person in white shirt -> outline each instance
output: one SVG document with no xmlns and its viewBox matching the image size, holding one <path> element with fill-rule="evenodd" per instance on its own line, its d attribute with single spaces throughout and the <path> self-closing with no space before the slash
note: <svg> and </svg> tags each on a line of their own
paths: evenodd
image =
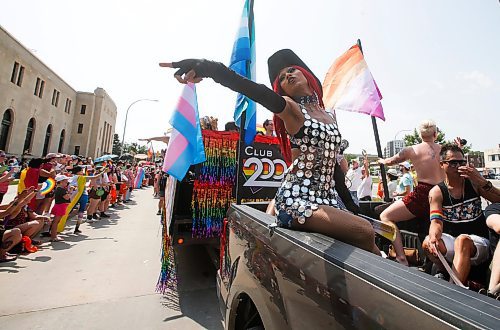
<svg viewBox="0 0 500 330">
<path fill-rule="evenodd" d="M 398 173 L 396 169 L 390 169 L 387 171 L 388 185 L 388 194 L 389 198 L 393 199 L 393 196 L 397 189 L 398 185 Z"/>
<path fill-rule="evenodd" d="M 370 201 L 372 200 L 371 196 L 372 192 L 372 179 L 369 171 L 367 158 L 366 160 L 366 157 L 364 161 L 364 166 L 361 171 L 362 175 L 362 180 L 357 190 L 357 197 L 359 201 Z"/>
<path fill-rule="evenodd" d="M 355 158 L 352 162 L 351 168 L 347 171 L 346 176 L 346 185 L 348 188 L 352 197 L 353 201 L 358 205 L 359 205 L 359 201 L 357 195 L 357 191 L 362 182 L 362 170 L 359 166 L 359 163 Z"/>
</svg>

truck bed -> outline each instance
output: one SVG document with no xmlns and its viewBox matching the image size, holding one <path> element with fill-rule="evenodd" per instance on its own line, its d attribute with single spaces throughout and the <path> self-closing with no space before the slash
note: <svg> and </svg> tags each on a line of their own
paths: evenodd
<svg viewBox="0 0 500 330">
<path fill-rule="evenodd" d="M 269 312 L 274 310 L 285 316 L 283 322 L 290 328 L 317 328 L 306 322 L 312 319 L 320 322 L 322 326 L 350 328 L 416 328 L 429 327 L 472 329 L 498 329 L 500 322 L 500 302 L 435 278 L 412 268 L 408 268 L 324 235 L 277 228 L 270 237 L 268 226 L 275 221 L 274 217 L 247 205 L 232 205 L 228 213 L 231 229 L 239 239 L 239 243 L 250 240 L 247 249 L 261 245 L 260 252 L 271 265 L 267 269 L 273 271 L 273 286 L 278 286 L 279 294 L 263 280 L 254 274 L 260 282 L 260 287 L 272 297 L 271 302 L 266 299 L 262 300 Z M 230 287 L 222 287 L 221 296 L 231 299 Z M 245 260 L 245 268 L 252 274 L 252 260 Z M 265 323 L 276 316 L 261 316 Z M 226 306 L 231 306 L 231 301 L 226 301 Z M 254 258 L 255 250 L 249 254 Z M 261 315 L 267 313 L 260 308 Z M 243 255 L 249 255 L 247 250 Z"/>
</svg>

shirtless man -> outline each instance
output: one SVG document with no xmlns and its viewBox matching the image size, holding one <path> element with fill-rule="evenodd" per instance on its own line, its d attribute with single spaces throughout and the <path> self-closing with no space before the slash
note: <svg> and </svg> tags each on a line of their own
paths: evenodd
<svg viewBox="0 0 500 330">
<path fill-rule="evenodd" d="M 418 177 L 418 184 L 414 191 L 409 194 L 402 199 L 395 202 L 381 213 L 380 218 L 383 222 L 392 223 L 418 218 L 424 221 L 428 218 L 430 212 L 429 207 L 428 196 L 429 192 L 433 186 L 443 181 L 445 177 L 444 172 L 440 165 L 440 161 L 439 157 L 441 146 L 435 142 L 438 134 L 436 124 L 432 121 L 428 120 L 421 123 L 419 127 L 419 132 L 422 139 L 422 143 L 405 148 L 396 155 L 390 158 L 384 159 L 379 159 L 379 163 L 386 165 L 394 165 L 405 161 L 410 160 L 414 166 Z M 396 253 L 396 260 L 404 265 L 408 265 L 405 255 L 400 233 L 398 229 L 396 239 L 393 243 Z"/>
</svg>

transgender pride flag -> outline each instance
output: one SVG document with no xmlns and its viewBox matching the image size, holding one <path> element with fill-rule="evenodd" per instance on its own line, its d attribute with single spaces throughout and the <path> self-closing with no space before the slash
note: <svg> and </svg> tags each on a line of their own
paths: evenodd
<svg viewBox="0 0 500 330">
<path fill-rule="evenodd" d="M 323 99 L 326 107 L 332 109 L 363 113 L 385 120 L 381 102 L 382 96 L 364 59 L 364 57 L 358 45 L 354 45 L 334 62 L 327 73 L 323 85 Z"/>
<path fill-rule="evenodd" d="M 170 121 L 173 128 L 164 159 L 163 170 L 180 181 L 184 178 L 190 166 L 202 162 L 206 160 L 199 118 L 197 101 L 195 85 L 189 82 L 185 87 Z"/>
</svg>

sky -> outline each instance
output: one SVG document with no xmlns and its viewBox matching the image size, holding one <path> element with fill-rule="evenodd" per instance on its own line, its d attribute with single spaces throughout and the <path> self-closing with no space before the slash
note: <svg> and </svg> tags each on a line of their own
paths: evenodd
<svg viewBox="0 0 500 330">
<path fill-rule="evenodd" d="M 475 151 L 493 148 L 500 144 L 500 41 L 500 2 L 496 0 L 469 1 L 465 0 L 422 1 L 316 0 L 254 0 L 257 82 L 270 86 L 267 70 L 267 59 L 277 50 L 287 47 L 295 51 L 322 81 L 334 60 L 360 39 L 368 65 L 382 93 L 386 122 L 377 120 L 383 150 L 388 140 L 401 139 L 423 120 L 433 119 L 449 140 L 459 136 L 467 139 Z M 126 110 L 132 102 L 142 98 L 156 99 L 160 102 L 138 102 L 130 108 L 127 124 L 126 141 L 131 142 L 141 138 L 163 135 L 183 87 L 173 77 L 174 70 L 159 67 L 158 63 L 190 58 L 206 58 L 228 64 L 245 0 L 171 0 L 167 1 L 95 0 L 17 0 L 0 2 L 0 24 L 4 28 L 76 90 L 90 92 L 99 87 L 104 88 L 117 105 L 118 115 L 115 132 L 122 136 Z M 200 116 L 213 116 L 219 118 L 219 128 L 232 119 L 237 94 L 205 78 L 197 87 Z M 338 111 L 337 116 L 342 136 L 350 142 L 349 153 L 360 153 L 362 148 L 376 154 L 376 148 L 371 120 L 367 115 Z M 258 106 L 257 121 L 261 123 L 273 115 L 265 109 Z"/>
</svg>

